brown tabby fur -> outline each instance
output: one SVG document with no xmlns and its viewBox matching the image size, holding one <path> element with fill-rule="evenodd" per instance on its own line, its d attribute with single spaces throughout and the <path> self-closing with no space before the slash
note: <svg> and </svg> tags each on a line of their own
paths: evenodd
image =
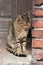
<svg viewBox="0 0 43 65">
<path fill-rule="evenodd" d="M 31 24 L 30 13 L 27 14 L 22 16 L 20 15 L 16 16 L 18 17 L 13 21 L 12 20 L 12 24 L 10 26 L 9 33 L 7 39 L 7 48 L 8 50 L 16 55 L 16 54 L 18 55 L 22 54 L 21 55 L 23 54 L 26 55 L 28 54 L 28 52 L 26 48 L 26 41 L 28 32 L 31 26 Z"/>
</svg>

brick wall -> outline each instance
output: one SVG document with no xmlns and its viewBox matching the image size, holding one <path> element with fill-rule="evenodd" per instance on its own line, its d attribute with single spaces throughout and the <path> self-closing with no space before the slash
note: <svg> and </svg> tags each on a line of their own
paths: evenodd
<svg viewBox="0 0 43 65">
<path fill-rule="evenodd" d="M 43 5 L 43 0 L 33 0 L 33 7 L 32 16 L 33 14 L 32 23 L 32 53 L 33 61 L 33 65 L 43 65 L 43 7 L 42 3 Z"/>
<path fill-rule="evenodd" d="M 6 38 L 8 34 L 9 24 L 12 18 L 11 17 L 11 0 L 0 0 L 0 47 L 2 43 L 5 44 Z"/>
</svg>

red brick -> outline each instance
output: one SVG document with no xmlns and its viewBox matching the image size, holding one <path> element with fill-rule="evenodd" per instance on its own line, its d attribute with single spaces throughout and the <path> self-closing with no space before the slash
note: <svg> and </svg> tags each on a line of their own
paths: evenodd
<svg viewBox="0 0 43 65">
<path fill-rule="evenodd" d="M 9 28 L 9 22 L 5 21 L 0 21 L 0 27 L 3 28 Z"/>
<path fill-rule="evenodd" d="M 37 27 L 42 28 L 43 26 L 43 20 L 33 20 L 32 23 L 32 27 Z"/>
<path fill-rule="evenodd" d="M 43 58 L 43 50 L 37 49 L 32 49 L 32 57 L 36 60 L 42 60 Z"/>
<path fill-rule="evenodd" d="M 33 14 L 36 16 L 43 16 L 43 9 L 34 8 L 36 9 L 33 10 Z"/>
<path fill-rule="evenodd" d="M 38 57 L 41 59 L 43 59 L 43 52 L 42 52 L 38 54 Z"/>
<path fill-rule="evenodd" d="M 41 48 L 43 48 L 43 40 L 39 40 L 41 39 L 37 40 L 33 39 L 32 42 L 32 47 Z"/>
<path fill-rule="evenodd" d="M 33 0 L 33 4 L 39 4 L 43 3 L 43 0 Z"/>
<path fill-rule="evenodd" d="M 43 62 L 39 61 L 41 62 L 36 62 L 31 65 L 43 65 Z"/>
<path fill-rule="evenodd" d="M 43 30 L 32 30 L 32 37 L 41 38 L 43 38 Z"/>
</svg>

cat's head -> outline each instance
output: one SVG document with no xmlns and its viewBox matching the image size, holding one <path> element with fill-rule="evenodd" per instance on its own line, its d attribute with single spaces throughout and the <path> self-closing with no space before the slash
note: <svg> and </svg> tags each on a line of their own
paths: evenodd
<svg viewBox="0 0 43 65">
<path fill-rule="evenodd" d="M 16 20 L 17 24 L 23 28 L 24 30 L 28 30 L 29 29 L 31 25 L 31 21 L 29 17 L 28 16 L 30 15 L 25 14 L 27 15 L 21 15 L 23 16 L 19 15 L 17 16 Z"/>
</svg>

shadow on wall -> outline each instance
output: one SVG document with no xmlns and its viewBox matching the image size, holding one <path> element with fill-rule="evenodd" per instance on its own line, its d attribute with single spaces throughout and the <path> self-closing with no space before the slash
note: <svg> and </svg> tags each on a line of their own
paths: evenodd
<svg viewBox="0 0 43 65">
<path fill-rule="evenodd" d="M 27 36 L 27 49 L 31 50 L 32 46 L 32 38 L 31 29 L 31 27 Z"/>
</svg>

